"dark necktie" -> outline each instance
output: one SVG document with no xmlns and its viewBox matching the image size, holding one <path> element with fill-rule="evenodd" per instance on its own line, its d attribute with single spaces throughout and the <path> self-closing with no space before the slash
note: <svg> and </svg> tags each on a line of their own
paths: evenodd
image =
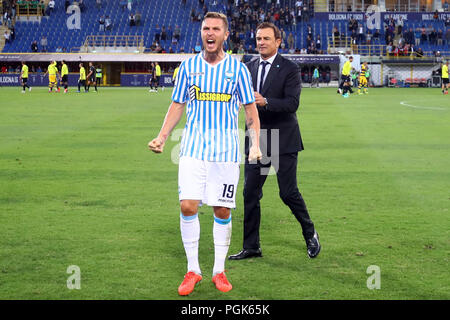
<svg viewBox="0 0 450 320">
<path fill-rule="evenodd" d="M 266 66 L 270 63 L 269 62 L 263 61 L 261 63 L 262 67 L 260 79 L 259 92 L 261 92 L 263 88 L 264 81 L 265 71 Z"/>
</svg>

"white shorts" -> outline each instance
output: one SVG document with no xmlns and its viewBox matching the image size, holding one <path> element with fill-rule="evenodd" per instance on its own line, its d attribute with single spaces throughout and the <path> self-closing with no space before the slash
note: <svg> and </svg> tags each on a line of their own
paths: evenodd
<svg viewBox="0 0 450 320">
<path fill-rule="evenodd" d="M 181 157 L 179 161 L 179 171 L 178 175 L 179 193 L 179 200 L 200 200 L 200 204 L 205 204 L 211 206 L 217 206 L 231 208 L 235 208 L 235 199 L 239 177 L 239 163 L 229 162 L 213 162 L 195 159 L 188 157 Z"/>
</svg>

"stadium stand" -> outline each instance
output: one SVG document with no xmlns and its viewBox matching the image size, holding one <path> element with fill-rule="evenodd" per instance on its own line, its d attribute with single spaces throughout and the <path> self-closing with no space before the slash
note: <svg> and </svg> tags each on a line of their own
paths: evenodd
<svg viewBox="0 0 450 320">
<path fill-rule="evenodd" d="M 83 3 L 80 29 L 68 29 L 67 20 L 73 13 L 67 14 L 64 1 L 56 1 L 53 11 L 48 9 L 49 0 L 43 3 L 9 0 L 1 0 L 4 10 L 8 3 L 15 3 L 17 9 L 11 23 L 14 34 L 14 40 L 4 44 L 2 52 L 32 52 L 31 45 L 34 40 L 38 42 L 38 52 L 42 51 L 41 42 L 42 37 L 47 37 L 47 52 L 76 52 L 93 36 L 143 36 L 142 45 L 144 52 L 191 52 L 201 42 L 199 33 L 200 23 L 192 20 L 192 13 L 202 16 L 205 10 L 225 12 L 230 20 L 231 31 L 229 46 L 236 54 L 241 43 L 245 52 L 256 45 L 250 37 L 250 30 L 255 28 L 263 13 L 264 20 L 272 20 L 284 30 L 282 53 L 327 53 L 330 48 L 339 47 L 343 38 L 349 46 L 353 46 L 353 52 L 363 55 L 375 55 L 379 56 L 388 54 L 386 46 L 392 41 L 394 55 L 402 55 L 395 51 L 407 31 L 411 28 L 414 34 L 414 46 L 429 55 L 448 50 L 449 42 L 448 37 L 449 29 L 448 22 L 441 20 L 433 20 L 424 22 L 408 21 L 403 24 L 403 36 L 395 34 L 389 42 L 387 40 L 385 27 L 389 25 L 389 20 L 384 21 L 377 37 L 362 22 L 362 37 L 351 33 L 348 21 L 325 21 L 314 17 L 314 1 L 303 0 L 300 5 L 298 0 L 277 0 L 273 1 L 257 0 L 244 2 L 240 0 L 168 0 L 164 1 L 150 0 L 133 0 L 130 11 L 125 0 L 102 0 L 100 8 L 96 1 L 78 1 Z M 112 22 L 111 30 L 100 30 L 99 18 L 109 16 Z M 159 39 L 160 49 L 155 44 L 155 34 L 161 34 L 162 26 L 166 27 L 167 35 L 166 40 Z M 129 18 L 130 13 L 141 16 L 139 25 L 130 25 Z M 428 36 L 432 30 L 441 30 L 440 39 Z M 177 28 L 181 30 L 179 39 L 172 43 L 172 36 Z M 6 21 L 3 16 L 1 48 L 3 44 L 3 30 L 8 30 Z M 422 27 L 427 34 L 426 39 L 416 40 L 420 36 Z M 317 1 L 317 7 L 323 11 L 325 1 Z M 333 30 L 337 30 L 340 34 L 339 38 L 333 37 Z M 23 14 L 26 3 L 31 3 Z M 285 16 L 289 16 L 286 23 L 282 20 Z M 316 45 L 320 36 L 320 48 Z M 405 43 L 413 41 L 409 37 Z M 301 16 L 297 15 L 300 9 Z"/>
</svg>

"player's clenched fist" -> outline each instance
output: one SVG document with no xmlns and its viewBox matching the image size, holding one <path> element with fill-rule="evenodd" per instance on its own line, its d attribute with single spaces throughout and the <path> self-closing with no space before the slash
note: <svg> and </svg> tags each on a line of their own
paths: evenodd
<svg viewBox="0 0 450 320">
<path fill-rule="evenodd" d="M 262 156 L 262 154 L 259 147 L 252 146 L 249 151 L 248 161 L 251 162 L 258 160 L 261 160 Z"/>
<path fill-rule="evenodd" d="M 156 138 L 151 141 L 150 141 L 148 145 L 150 150 L 156 153 L 162 153 L 163 151 L 164 146 L 164 142 L 160 138 Z"/>
</svg>

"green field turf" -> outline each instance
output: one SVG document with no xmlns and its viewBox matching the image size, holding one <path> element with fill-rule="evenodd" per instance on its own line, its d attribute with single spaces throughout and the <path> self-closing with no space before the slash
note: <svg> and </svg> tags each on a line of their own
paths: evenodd
<svg viewBox="0 0 450 320">
<path fill-rule="evenodd" d="M 147 143 L 157 135 L 169 103 L 171 90 L 151 94 L 144 88 L 99 88 L 100 93 L 49 93 L 42 87 L 21 95 L 20 88 L 2 88 L 0 94 L 0 299 L 401 299 L 450 299 L 449 258 L 450 254 L 450 96 L 441 95 L 440 89 L 371 89 L 369 96 L 355 96 L 345 99 L 335 93 L 335 89 L 303 89 L 298 115 L 306 150 L 300 153 L 299 174 L 300 188 L 320 236 L 323 250 L 317 259 L 308 259 L 299 225 L 279 197 L 275 176 L 269 177 L 266 183 L 262 203 L 261 242 L 264 258 L 226 262 L 227 274 L 234 288 L 226 294 L 217 291 L 211 281 L 214 252 L 212 233 L 212 208 L 202 207 L 199 214 L 201 224 L 200 263 L 205 277 L 190 297 L 179 297 L 176 292 L 186 270 L 185 254 L 180 238 L 176 164 L 171 163 L 171 152 L 179 141 L 168 141 L 163 155 L 156 155 L 147 150 Z M 233 213 L 233 234 L 229 254 L 237 253 L 242 247 L 243 212 L 242 171 L 236 209 Z M 368 290 L 366 269 L 372 265 L 380 267 L 381 289 Z M 73 264 L 81 269 L 81 289 L 68 290 L 66 283 L 69 275 L 66 271 Z"/>
</svg>

